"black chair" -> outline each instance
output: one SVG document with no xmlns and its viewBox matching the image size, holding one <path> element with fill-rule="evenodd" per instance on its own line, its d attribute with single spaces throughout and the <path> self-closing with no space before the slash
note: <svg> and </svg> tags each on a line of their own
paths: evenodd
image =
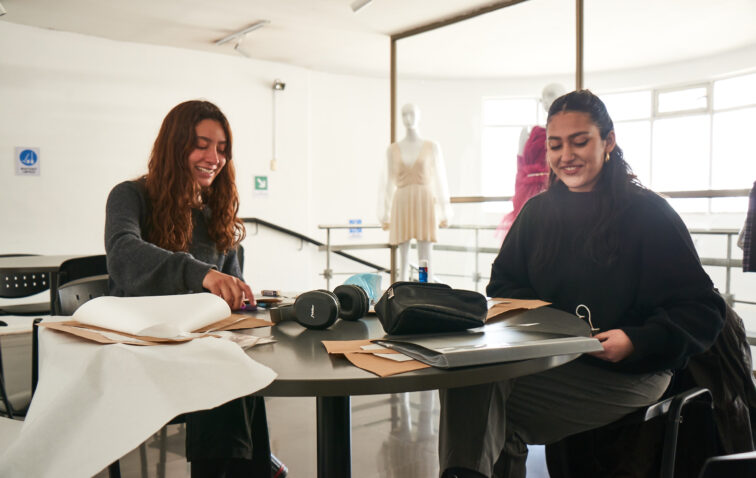
<svg viewBox="0 0 756 478">
<path fill-rule="evenodd" d="M 61 263 L 58 275 L 58 286 L 62 286 L 68 282 L 86 277 L 106 274 L 108 273 L 106 261 L 106 256 L 104 255 L 96 255 L 72 258 Z"/>
<path fill-rule="evenodd" d="M 56 302 L 56 315 L 61 315 L 70 316 L 83 304 L 94 298 L 108 295 L 109 289 L 109 276 L 105 274 L 77 279 L 66 283 L 58 288 L 58 296 Z"/>
<path fill-rule="evenodd" d="M 567 478 L 601 476 L 659 476 L 663 478 L 674 478 L 680 426 L 683 422 L 683 417 L 692 422 L 693 410 L 708 410 L 708 416 L 705 420 L 711 427 L 706 430 L 699 430 L 701 436 L 714 439 L 712 407 L 712 393 L 706 388 L 695 387 L 664 399 L 604 427 L 570 436 L 560 441 L 546 446 L 547 467 L 551 478 Z M 711 443 L 710 448 L 717 445 Z"/>
<path fill-rule="evenodd" d="M 0 272 L 0 298 L 7 298 L 12 299 L 28 297 L 50 289 L 50 277 L 49 273 Z M 49 301 L 39 303 L 10 305 L 4 305 L 0 306 L 0 315 L 46 315 L 50 313 L 50 306 Z M 2 254 L 0 257 L 18 257 L 31 256 L 34 254 Z"/>
<path fill-rule="evenodd" d="M 65 261 L 61 264 L 59 269 L 57 286 L 61 287 L 70 282 L 89 277 L 106 275 L 108 273 L 107 268 L 105 255 L 95 255 L 73 258 Z M 70 315 L 62 311 L 58 296 L 56 297 L 53 309 L 54 315 Z"/>
<path fill-rule="evenodd" d="M 36 382 L 37 360 L 37 355 L 36 351 L 38 347 L 37 335 L 35 332 L 32 336 L 32 368 L 31 387 L 13 394 L 9 394 L 6 388 L 5 383 L 4 367 L 2 361 L 2 350 L 0 347 L 0 415 L 9 418 L 21 418 L 25 417 L 29 407 Z M 42 319 L 38 318 L 33 320 L 33 326 L 36 330 L 37 325 Z M 0 322 L 0 326 L 6 326 L 5 322 Z"/>
<path fill-rule="evenodd" d="M 707 460 L 698 478 L 744 477 L 756 477 L 756 450 L 749 452 L 728 455 L 712 457 Z"/>
</svg>

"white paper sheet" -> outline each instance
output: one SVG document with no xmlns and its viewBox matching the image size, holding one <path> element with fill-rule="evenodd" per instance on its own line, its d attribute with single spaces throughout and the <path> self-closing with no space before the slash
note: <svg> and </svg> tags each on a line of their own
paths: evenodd
<svg viewBox="0 0 756 478">
<path fill-rule="evenodd" d="M 103 296 L 88 301 L 73 313 L 73 319 L 83 323 L 126 333 L 163 338 L 179 337 L 199 328 L 225 318 L 232 314 L 227 303 L 219 297 L 209 293 L 137 297 L 121 297 Z"/>
<path fill-rule="evenodd" d="M 89 478 L 137 446 L 177 415 L 196 410 L 213 408 L 230 400 L 253 393 L 271 383 L 276 375 L 274 371 L 252 360 L 232 341 L 209 337 L 195 340 L 183 344 L 142 347 L 119 344 L 101 345 L 66 334 L 42 328 L 40 332 L 40 380 L 28 414 L 17 440 L 6 449 L 0 451 L 0 476 L 4 478 L 52 477 Z"/>
</svg>

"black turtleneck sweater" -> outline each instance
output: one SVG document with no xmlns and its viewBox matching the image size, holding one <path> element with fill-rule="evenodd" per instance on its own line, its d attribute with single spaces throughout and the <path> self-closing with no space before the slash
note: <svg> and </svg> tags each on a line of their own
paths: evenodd
<svg viewBox="0 0 756 478">
<path fill-rule="evenodd" d="M 584 359 L 618 370 L 629 372 L 651 372 L 682 367 L 690 356 L 704 351 L 712 344 L 723 324 L 725 304 L 702 267 L 685 224 L 665 200 L 651 191 L 636 189 L 627 198 L 620 216 L 617 259 L 609 265 L 596 262 L 585 246 L 585 240 L 595 221 L 597 206 L 604 199 L 596 192 L 574 193 L 558 182 L 547 191 L 531 199 L 523 208 L 507 236 L 493 265 L 487 293 L 490 297 L 536 298 L 551 302 L 552 306 L 572 314 L 580 303 L 589 307 L 593 325 L 602 331 L 622 329 L 633 343 L 634 351 L 629 357 L 616 364 L 590 357 Z M 554 257 L 545 265 L 536 259 L 536 245 L 544 234 L 554 235 L 548 239 Z M 544 220 L 556 217 L 560 225 L 558 235 L 544 229 Z"/>
</svg>

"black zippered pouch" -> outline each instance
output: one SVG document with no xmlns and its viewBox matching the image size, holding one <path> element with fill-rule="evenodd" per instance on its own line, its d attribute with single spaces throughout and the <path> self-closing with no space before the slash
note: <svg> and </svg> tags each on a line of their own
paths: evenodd
<svg viewBox="0 0 756 478">
<path fill-rule="evenodd" d="M 445 284 L 412 282 L 397 282 L 391 285 L 375 305 L 375 311 L 386 333 L 390 335 L 447 332 L 458 331 L 483 326 L 487 312 L 487 301 L 483 295 L 474 291 L 454 289 Z"/>
</svg>

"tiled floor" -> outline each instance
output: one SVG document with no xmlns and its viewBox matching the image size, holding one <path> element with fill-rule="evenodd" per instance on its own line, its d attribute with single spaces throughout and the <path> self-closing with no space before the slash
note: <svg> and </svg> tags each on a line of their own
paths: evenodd
<svg viewBox="0 0 756 478">
<path fill-rule="evenodd" d="M 408 394 L 352 397 L 352 470 L 354 478 L 430 478 L 438 476 L 437 440 L 438 416 L 438 398 L 436 392 L 419 392 Z M 268 398 L 266 402 L 273 452 L 288 466 L 290 478 L 316 477 L 315 400 L 311 398 Z M 155 436 L 147 442 L 147 461 L 146 468 L 148 477 L 189 478 L 190 472 L 183 455 L 184 436 L 180 425 L 171 425 L 168 430 L 165 476 L 159 470 L 159 441 Z M 138 448 L 121 459 L 121 469 L 123 478 L 143 478 L 142 465 Z M 528 478 L 548 477 L 543 460 L 542 447 L 534 447 L 528 462 Z M 96 478 L 107 478 L 107 472 L 101 472 Z"/>
</svg>

